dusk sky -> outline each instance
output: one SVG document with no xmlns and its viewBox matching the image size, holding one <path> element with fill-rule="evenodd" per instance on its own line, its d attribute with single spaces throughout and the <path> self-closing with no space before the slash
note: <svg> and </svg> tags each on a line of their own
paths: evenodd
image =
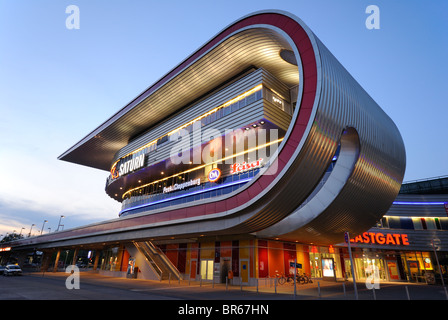
<svg viewBox="0 0 448 320">
<path fill-rule="evenodd" d="M 107 196 L 104 190 L 108 172 L 58 160 L 58 156 L 80 140 L 228 25 L 243 16 L 259 10 L 274 9 L 287 11 L 302 19 L 360 84 L 396 123 L 404 140 L 407 156 L 406 181 L 448 175 L 447 121 L 448 69 L 448 1 L 365 0 L 221 1 L 123 1 L 0 0 L 0 234 L 16 232 L 28 234 L 33 223 L 33 234 L 40 232 L 45 219 L 44 233 L 56 230 L 60 215 L 65 229 L 116 218 L 122 205 Z M 380 29 L 368 29 L 365 24 L 369 16 L 365 8 L 374 4 L 380 9 Z M 66 28 L 66 7 L 76 5 L 79 9 L 79 29 Z"/>
</svg>

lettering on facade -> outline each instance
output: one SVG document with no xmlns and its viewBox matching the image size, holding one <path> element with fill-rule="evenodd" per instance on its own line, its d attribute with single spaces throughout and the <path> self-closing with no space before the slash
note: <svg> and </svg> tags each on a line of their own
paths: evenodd
<svg viewBox="0 0 448 320">
<path fill-rule="evenodd" d="M 390 245 L 398 245 L 409 246 L 408 234 L 388 234 L 369 232 L 364 232 L 363 234 L 359 235 L 349 241 L 354 243 L 375 244 L 383 245 L 381 244 Z"/>
<path fill-rule="evenodd" d="M 171 185 L 173 186 L 165 187 L 163 189 L 163 193 L 166 193 L 174 191 L 181 190 L 187 187 L 198 185 L 200 185 L 200 178 L 192 180 L 183 183 L 177 184 Z"/>
<path fill-rule="evenodd" d="M 264 160 L 261 158 L 257 160 L 249 163 L 244 162 L 240 164 L 241 163 L 235 163 L 231 165 L 231 174 L 239 173 L 247 171 L 251 169 L 258 168 L 262 166 L 262 162 Z"/>
<path fill-rule="evenodd" d="M 220 178 L 221 174 L 221 173 L 220 169 L 216 168 L 210 171 L 207 176 L 209 182 L 215 182 Z"/>
<path fill-rule="evenodd" d="M 127 161 L 120 165 L 119 171 L 119 175 L 122 176 L 132 171 L 134 171 L 144 166 L 144 154 L 141 155 Z"/>
</svg>

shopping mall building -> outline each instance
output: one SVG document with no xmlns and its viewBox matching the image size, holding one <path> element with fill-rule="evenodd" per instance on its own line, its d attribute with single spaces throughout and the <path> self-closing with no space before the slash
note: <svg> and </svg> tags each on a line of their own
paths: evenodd
<svg viewBox="0 0 448 320">
<path fill-rule="evenodd" d="M 297 261 L 303 272 L 322 277 L 328 263 L 332 263 L 335 278 L 350 277 L 344 237 L 347 232 L 352 238 L 356 272 L 365 276 L 368 265 L 377 265 L 384 279 L 404 279 L 409 272 L 434 269 L 434 262 L 426 240 L 422 240 L 420 229 L 404 233 L 393 229 L 403 220 L 418 229 L 416 220 L 438 219 L 436 234 L 442 233 L 447 221 L 438 214 L 442 205 L 424 204 L 430 210 L 420 213 L 421 205 L 395 203 L 408 195 L 400 194 L 406 159 L 403 140 L 395 124 L 299 18 L 285 12 L 263 11 L 243 17 L 225 28 L 93 131 L 61 155 L 59 159 L 107 172 L 105 193 L 123 205 L 116 219 L 12 242 L 3 246 L 3 253 L 20 256 L 23 261 L 30 252 L 44 252 L 41 266 L 57 265 L 68 260 L 88 259 L 101 273 L 126 276 L 130 266 L 138 267 L 138 277 L 151 279 L 171 277 L 222 281 L 231 270 L 236 280 L 248 285 L 255 279 L 290 272 L 290 262 Z M 417 214 L 418 218 L 401 217 L 405 213 Z M 427 221 L 424 235 L 433 225 Z"/>
</svg>

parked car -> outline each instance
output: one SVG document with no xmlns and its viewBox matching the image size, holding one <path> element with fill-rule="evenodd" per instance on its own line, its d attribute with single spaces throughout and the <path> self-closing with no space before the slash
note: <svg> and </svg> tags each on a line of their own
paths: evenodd
<svg viewBox="0 0 448 320">
<path fill-rule="evenodd" d="M 4 270 L 3 274 L 4 276 L 15 275 L 22 275 L 22 271 L 20 267 L 17 265 L 7 265 Z"/>
</svg>

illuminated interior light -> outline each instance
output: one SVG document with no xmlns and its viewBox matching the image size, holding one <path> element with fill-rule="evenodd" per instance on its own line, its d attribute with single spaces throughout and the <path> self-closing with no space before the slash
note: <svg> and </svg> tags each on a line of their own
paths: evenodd
<svg viewBox="0 0 448 320">
<path fill-rule="evenodd" d="M 265 121 L 260 121 L 260 124 L 263 125 L 265 124 Z"/>
<path fill-rule="evenodd" d="M 398 201 L 394 201 L 393 204 L 398 205 L 443 205 L 448 202 L 414 202 Z"/>
<path fill-rule="evenodd" d="M 213 162 L 201 165 L 193 168 L 158 180 L 129 190 L 124 193 L 122 197 L 123 199 L 127 196 L 125 195 L 132 193 L 132 192 L 141 188 L 144 188 L 153 184 L 159 183 L 163 181 L 165 181 L 176 176 L 181 175 L 198 170 L 199 170 L 206 167 L 207 166 L 219 163 L 224 162 L 229 159 L 231 159 L 249 153 L 256 151 L 256 150 L 264 148 L 270 146 L 270 145 L 279 143 L 284 139 L 282 138 L 281 138 L 274 141 L 269 142 L 263 145 L 252 148 L 223 158 L 217 160 Z M 160 184 L 159 187 L 161 187 Z"/>
</svg>

